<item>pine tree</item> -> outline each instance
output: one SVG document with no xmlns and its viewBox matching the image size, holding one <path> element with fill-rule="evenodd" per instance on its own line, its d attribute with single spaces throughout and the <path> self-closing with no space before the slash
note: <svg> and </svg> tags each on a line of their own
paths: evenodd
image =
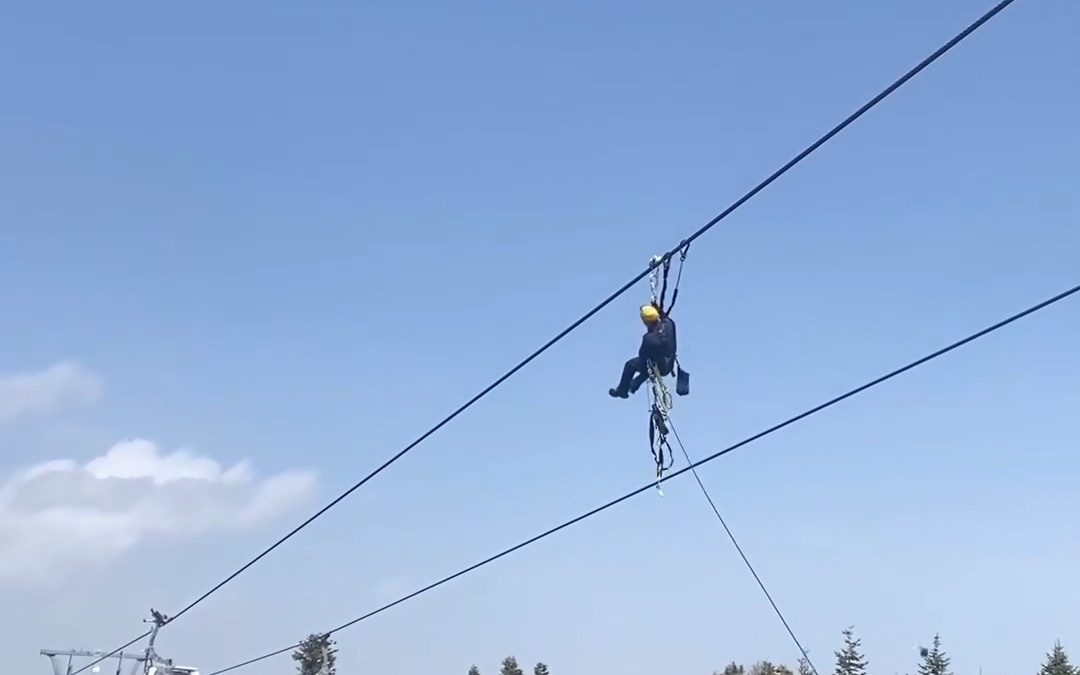
<svg viewBox="0 0 1080 675">
<path fill-rule="evenodd" d="M 785 665 L 777 665 L 774 669 L 775 675 L 796 675 Z"/>
<path fill-rule="evenodd" d="M 539 661 L 534 668 L 534 675 L 549 675 L 549 670 L 547 665 Z"/>
<path fill-rule="evenodd" d="M 745 670 L 743 666 L 737 664 L 733 661 L 725 667 L 722 673 L 716 672 L 712 675 L 745 675 Z"/>
<path fill-rule="evenodd" d="M 297 671 L 299 675 L 336 675 L 336 651 L 334 641 L 327 634 L 310 634 L 293 653 L 292 657 L 297 663 Z"/>
<path fill-rule="evenodd" d="M 777 675 L 775 666 L 770 662 L 766 660 L 762 660 L 752 665 L 749 671 L 750 675 Z"/>
<path fill-rule="evenodd" d="M 935 634 L 931 649 L 922 651 L 923 662 L 918 665 L 918 675 L 953 675 L 949 669 L 950 661 L 941 648 L 940 636 Z"/>
<path fill-rule="evenodd" d="M 524 675 L 524 674 L 514 656 L 509 656 L 503 660 L 500 675 Z"/>
<path fill-rule="evenodd" d="M 860 651 L 861 641 L 853 636 L 853 627 L 849 627 L 843 631 L 844 639 L 844 646 L 843 650 L 835 653 L 837 660 L 835 675 L 867 675 L 868 662 Z"/>
<path fill-rule="evenodd" d="M 798 675 L 816 675 L 807 658 L 805 657 L 800 657 L 798 661 Z"/>
<path fill-rule="evenodd" d="M 480 675 L 480 671 L 476 665 L 472 665 L 468 671 L 468 675 Z"/>
<path fill-rule="evenodd" d="M 1078 669 L 1072 666 L 1069 661 L 1068 657 L 1059 641 L 1056 641 L 1052 651 L 1048 653 L 1046 662 L 1042 665 L 1039 675 L 1077 675 Z"/>
</svg>

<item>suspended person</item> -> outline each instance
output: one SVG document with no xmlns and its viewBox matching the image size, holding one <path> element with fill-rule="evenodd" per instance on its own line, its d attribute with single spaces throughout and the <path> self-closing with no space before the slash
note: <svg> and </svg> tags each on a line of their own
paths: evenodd
<svg viewBox="0 0 1080 675">
<path fill-rule="evenodd" d="M 641 306 L 640 317 L 646 327 L 646 331 L 642 338 L 637 357 L 628 360 L 624 366 L 621 379 L 617 387 L 609 390 L 609 396 L 627 399 L 631 393 L 635 393 L 649 377 L 648 363 L 654 364 L 661 375 L 666 376 L 672 373 L 675 363 L 677 345 L 675 324 L 669 316 L 663 313 L 653 304 Z"/>
</svg>

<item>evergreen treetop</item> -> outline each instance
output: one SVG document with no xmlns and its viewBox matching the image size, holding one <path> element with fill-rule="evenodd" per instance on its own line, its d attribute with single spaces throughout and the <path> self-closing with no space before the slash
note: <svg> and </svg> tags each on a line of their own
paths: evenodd
<svg viewBox="0 0 1080 675">
<path fill-rule="evenodd" d="M 868 662 L 861 651 L 861 640 L 854 637 L 853 627 L 849 627 L 843 631 L 844 641 L 844 646 L 842 650 L 835 653 L 837 660 L 835 675 L 867 675 Z"/>
<path fill-rule="evenodd" d="M 500 675 L 524 675 L 523 671 L 518 664 L 516 658 L 512 656 L 508 656 L 502 663 L 502 667 L 500 671 Z"/>
<path fill-rule="evenodd" d="M 297 669 L 298 675 L 336 675 L 336 655 L 337 651 L 334 647 L 334 641 L 326 634 L 311 634 L 301 642 L 300 646 L 292 653 L 292 659 L 297 662 Z"/>
<path fill-rule="evenodd" d="M 1078 670 L 1070 664 L 1069 659 L 1062 646 L 1060 641 L 1056 641 L 1052 651 L 1048 653 L 1046 661 L 1042 666 L 1038 675 L 1077 675 Z"/>
<path fill-rule="evenodd" d="M 776 667 L 768 660 L 762 660 L 752 665 L 749 671 L 750 675 L 777 675 Z"/>
<path fill-rule="evenodd" d="M 925 651 L 917 671 L 919 675 L 953 675 L 949 669 L 950 660 L 945 654 L 941 647 L 940 634 L 935 634 L 931 648 Z"/>
</svg>

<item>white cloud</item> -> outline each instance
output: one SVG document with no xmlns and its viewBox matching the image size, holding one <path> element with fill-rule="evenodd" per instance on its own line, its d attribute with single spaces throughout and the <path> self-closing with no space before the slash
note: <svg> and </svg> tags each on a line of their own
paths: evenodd
<svg viewBox="0 0 1080 675">
<path fill-rule="evenodd" d="M 223 473 L 218 463 L 206 457 L 195 457 L 182 449 L 167 456 L 159 455 L 155 444 L 145 440 L 135 440 L 115 445 L 104 456 L 93 459 L 84 468 L 97 479 L 106 479 L 110 478 L 129 479 L 148 478 L 155 486 L 186 479 L 202 481 L 234 483 L 251 481 L 251 472 L 246 463 L 241 463 Z"/>
<path fill-rule="evenodd" d="M 53 412 L 66 406 L 93 402 L 100 394 L 102 386 L 99 379 L 75 363 L 63 362 L 42 371 L 0 377 L 0 425 L 24 416 Z"/>
<path fill-rule="evenodd" d="M 128 552 L 142 540 L 152 536 L 188 537 L 214 531 L 231 531 L 257 526 L 297 506 L 312 493 L 316 479 L 312 472 L 286 472 L 257 482 L 247 462 L 224 469 L 218 462 L 183 451 L 163 455 L 151 441 L 137 439 L 116 444 L 105 453 L 82 466 L 71 460 L 54 460 L 19 471 L 0 484 L 0 583 L 48 583 L 58 581 L 77 568 L 104 563 Z"/>
</svg>

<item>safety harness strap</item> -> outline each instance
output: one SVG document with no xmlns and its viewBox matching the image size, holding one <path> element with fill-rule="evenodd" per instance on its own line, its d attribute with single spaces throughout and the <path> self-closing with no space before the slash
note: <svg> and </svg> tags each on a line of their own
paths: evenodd
<svg viewBox="0 0 1080 675">
<path fill-rule="evenodd" d="M 673 309 L 677 301 L 683 268 L 688 253 L 689 243 L 685 243 L 680 250 L 680 260 L 679 267 L 675 284 L 672 294 L 671 303 L 667 311 L 670 313 Z M 666 271 L 665 273 L 665 290 L 666 288 Z"/>
</svg>

